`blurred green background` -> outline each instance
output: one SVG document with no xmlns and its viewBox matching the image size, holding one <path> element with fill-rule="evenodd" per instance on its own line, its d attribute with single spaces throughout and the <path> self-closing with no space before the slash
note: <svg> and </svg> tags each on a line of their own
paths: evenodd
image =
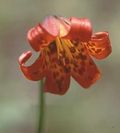
<svg viewBox="0 0 120 133">
<path fill-rule="evenodd" d="M 101 70 L 102 74 L 102 78 L 94 85 L 89 90 L 85 90 L 80 86 L 72 79 L 70 90 L 63 96 L 59 96 L 51 94 L 46 94 L 46 107 L 45 118 L 44 133 L 64 133 L 68 132 L 73 133 L 120 133 L 120 60 L 120 4 L 119 0 L 61 0 L 0 0 L 0 133 L 36 133 L 37 124 L 38 94 L 39 94 L 38 83 L 27 80 L 19 69 L 18 58 L 23 52 L 28 50 L 32 50 L 28 43 L 26 39 L 26 34 L 29 29 L 34 26 L 39 22 L 43 20 L 46 15 L 54 14 L 63 16 L 68 17 L 72 16 L 81 17 L 86 17 L 90 19 L 94 28 L 94 32 L 101 31 L 109 31 L 113 50 L 112 54 L 106 59 L 102 61 L 95 61 Z"/>
</svg>

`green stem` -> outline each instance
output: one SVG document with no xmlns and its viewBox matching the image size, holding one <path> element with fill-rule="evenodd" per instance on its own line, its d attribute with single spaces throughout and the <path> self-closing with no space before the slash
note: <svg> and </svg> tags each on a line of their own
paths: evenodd
<svg viewBox="0 0 120 133">
<path fill-rule="evenodd" d="M 44 109 L 45 103 L 44 99 L 45 101 L 44 97 L 43 84 L 43 80 L 40 81 L 39 90 L 40 88 L 39 97 L 39 113 L 38 111 L 39 115 L 39 116 L 38 120 L 39 118 L 38 125 L 38 133 L 42 133 L 43 132 L 43 128 L 44 122 L 43 124 L 44 120 Z"/>
</svg>

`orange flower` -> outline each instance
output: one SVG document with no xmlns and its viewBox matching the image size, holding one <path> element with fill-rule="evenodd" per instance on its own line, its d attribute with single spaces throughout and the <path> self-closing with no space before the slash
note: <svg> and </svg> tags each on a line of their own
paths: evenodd
<svg viewBox="0 0 120 133">
<path fill-rule="evenodd" d="M 30 30 L 27 37 L 30 44 L 34 50 L 40 52 L 40 54 L 38 58 L 35 62 L 35 63 L 30 66 L 25 66 L 26 61 L 30 58 L 32 54 L 31 51 L 26 52 L 21 55 L 19 59 L 20 68 L 26 77 L 31 80 L 37 81 L 38 80 L 42 80 L 45 76 L 46 78 L 44 87 L 44 91 L 62 95 L 63 94 L 68 90 L 70 82 L 70 76 L 72 76 L 82 87 L 87 88 L 99 79 L 100 75 L 100 73 L 98 69 L 94 63 L 91 57 L 92 56 L 98 59 L 103 59 L 108 56 L 111 52 L 111 48 L 110 43 L 109 36 L 107 32 L 99 32 L 92 35 L 92 29 L 91 24 L 89 20 L 85 18 L 77 18 L 73 17 L 68 19 L 61 17 L 54 16 L 50 16 L 45 19 L 43 23 L 39 24 L 35 27 Z"/>
</svg>

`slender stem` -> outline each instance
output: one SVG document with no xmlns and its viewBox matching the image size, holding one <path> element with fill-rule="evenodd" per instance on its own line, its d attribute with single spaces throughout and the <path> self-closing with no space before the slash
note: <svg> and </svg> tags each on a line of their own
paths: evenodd
<svg viewBox="0 0 120 133">
<path fill-rule="evenodd" d="M 39 118 L 38 125 L 38 133 L 42 133 L 43 132 L 44 118 L 44 109 L 45 103 L 44 99 L 45 101 L 44 97 L 43 84 L 43 80 L 40 81 L 39 90 L 40 88 L 39 97 L 39 113 L 38 111 L 39 115 L 39 116 L 38 120 Z"/>
</svg>

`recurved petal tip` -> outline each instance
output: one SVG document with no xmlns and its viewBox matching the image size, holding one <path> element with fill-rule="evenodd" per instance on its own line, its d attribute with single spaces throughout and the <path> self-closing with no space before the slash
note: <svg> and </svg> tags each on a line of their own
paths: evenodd
<svg viewBox="0 0 120 133">
<path fill-rule="evenodd" d="M 45 71 L 46 68 L 43 69 L 44 61 L 43 63 L 43 59 L 40 55 L 38 58 L 32 65 L 28 66 L 25 65 L 25 64 L 31 56 L 32 55 L 31 51 L 28 51 L 24 53 L 19 57 L 19 61 L 20 67 L 21 69 L 26 78 L 30 79 L 28 80 L 38 81 L 36 80 L 41 80 L 44 76 L 46 69 Z"/>
<path fill-rule="evenodd" d="M 70 17 L 71 27 L 70 31 L 66 37 L 67 38 L 71 39 L 72 40 L 78 40 L 84 42 L 86 42 L 90 40 L 92 35 L 92 27 L 90 21 L 86 18 L 78 18 L 72 17 L 71 19 Z"/>
<path fill-rule="evenodd" d="M 47 17 L 46 17 L 42 24 L 41 24 L 44 29 L 49 33 L 54 36 L 57 36 L 59 33 L 59 25 L 55 16 L 49 16 Z"/>
<path fill-rule="evenodd" d="M 39 24 L 38 25 L 28 31 L 27 37 L 28 41 L 33 49 L 36 51 L 40 51 L 41 48 L 45 46 L 48 46 L 50 43 L 51 42 L 55 39 L 55 36 L 51 35 L 53 34 L 48 33 L 46 29 L 41 26 L 43 25 Z"/>
<path fill-rule="evenodd" d="M 96 33 L 92 36 L 91 41 L 91 46 L 89 46 L 90 54 L 96 58 L 99 59 L 103 59 L 107 57 L 112 51 L 111 45 L 108 32 L 100 32 Z M 94 49 L 94 50 L 91 49 L 95 48 Z"/>
<path fill-rule="evenodd" d="M 62 17 L 56 16 L 50 16 L 46 17 L 46 18 L 41 25 L 42 25 L 43 28 L 50 34 L 56 37 L 57 36 L 64 37 L 67 33 L 68 35 L 68 33 L 70 29 L 70 24 L 69 26 L 70 21 L 67 19 Z"/>
<path fill-rule="evenodd" d="M 31 51 L 26 51 L 28 52 L 24 52 L 19 58 L 19 64 L 22 65 L 23 64 L 31 57 L 32 53 Z"/>
</svg>

